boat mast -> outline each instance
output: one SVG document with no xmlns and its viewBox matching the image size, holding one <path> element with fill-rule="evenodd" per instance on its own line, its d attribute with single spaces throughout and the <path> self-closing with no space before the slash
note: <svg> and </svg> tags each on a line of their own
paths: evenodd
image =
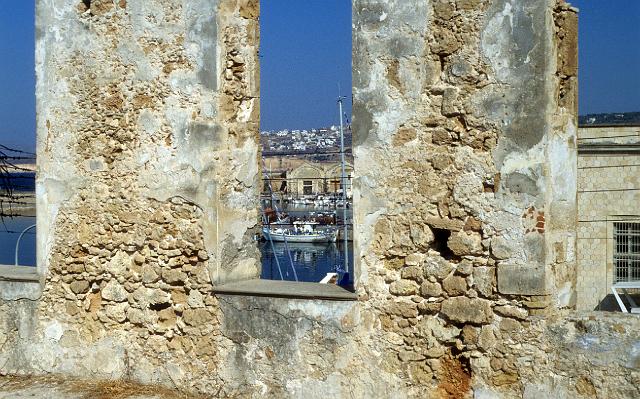
<svg viewBox="0 0 640 399">
<path fill-rule="evenodd" d="M 346 181 L 345 158 L 344 141 L 343 118 L 343 100 L 345 97 L 339 95 L 338 100 L 340 119 L 340 144 L 341 166 L 341 178 L 343 206 L 343 222 L 344 254 L 345 272 L 348 276 L 349 271 L 348 248 L 348 238 L 347 215 L 347 188 Z"/>
<path fill-rule="evenodd" d="M 275 210 L 277 220 L 280 220 L 280 216 L 281 214 L 277 205 L 274 201 L 274 192 L 271 183 L 270 177 L 267 177 L 268 187 L 270 194 L 272 209 Z M 299 281 L 298 278 L 294 263 L 292 258 L 290 249 L 285 234 L 284 239 L 285 251 L 287 252 L 291 267 L 293 271 L 294 277 L 296 282 Z M 267 215 L 265 215 L 268 225 L 269 237 L 271 244 L 273 253 L 277 260 L 277 255 L 274 248 L 271 233 L 272 232 L 270 223 Z M 262 164 L 264 169 L 266 169 L 266 164 L 264 158 L 262 158 Z M 279 262 L 277 261 L 278 266 L 279 268 Z"/>
</svg>

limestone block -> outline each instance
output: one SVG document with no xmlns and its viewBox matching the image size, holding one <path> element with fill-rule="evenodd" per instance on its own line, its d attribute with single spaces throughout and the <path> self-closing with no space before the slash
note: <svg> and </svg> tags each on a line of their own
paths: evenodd
<svg viewBox="0 0 640 399">
<path fill-rule="evenodd" d="M 419 283 L 422 282 L 424 273 L 422 267 L 418 266 L 407 266 L 401 269 L 401 276 L 404 280 L 405 279 L 413 280 Z"/>
<path fill-rule="evenodd" d="M 453 271 L 454 267 L 451 263 L 444 259 L 440 257 L 429 257 L 425 263 L 424 268 L 424 273 L 425 279 L 432 275 L 438 279 L 443 279 Z"/>
<path fill-rule="evenodd" d="M 526 310 L 515 306 L 507 305 L 501 306 L 495 306 L 493 310 L 497 314 L 504 317 L 508 317 L 523 320 L 527 317 L 528 313 Z"/>
<path fill-rule="evenodd" d="M 189 307 L 196 308 L 202 308 L 206 305 L 204 305 L 203 296 L 200 292 L 196 290 L 191 290 L 193 291 L 190 291 L 188 296 L 187 303 Z"/>
<path fill-rule="evenodd" d="M 495 331 L 495 327 L 490 325 L 482 326 L 478 339 L 478 346 L 484 350 L 487 351 L 493 348 L 497 343 L 496 335 Z"/>
<path fill-rule="evenodd" d="M 125 302 L 112 305 L 108 305 L 105 307 L 106 315 L 111 319 L 116 322 L 121 323 L 125 321 L 127 317 L 127 308 L 129 307 L 128 303 Z"/>
<path fill-rule="evenodd" d="M 479 266 L 481 267 L 474 267 L 473 272 L 473 286 L 476 291 L 481 295 L 487 297 L 491 296 L 493 292 L 494 283 L 495 277 L 495 268 L 493 267 Z"/>
<path fill-rule="evenodd" d="M 154 289 L 147 291 L 148 296 L 147 297 L 148 303 L 152 305 L 163 304 L 168 303 L 170 298 L 171 298 L 170 294 L 160 289 Z"/>
<path fill-rule="evenodd" d="M 144 265 L 142 268 L 142 281 L 145 283 L 152 283 L 158 280 L 159 278 L 158 274 L 156 272 L 152 266 L 148 265 Z"/>
<path fill-rule="evenodd" d="M 131 323 L 139 325 L 143 325 L 146 320 L 143 310 L 135 308 L 130 307 L 127 311 L 127 318 Z"/>
<path fill-rule="evenodd" d="M 420 294 L 426 298 L 434 297 L 438 297 L 442 294 L 442 289 L 439 283 L 436 282 L 424 281 L 420 288 Z"/>
<path fill-rule="evenodd" d="M 552 276 L 550 266 L 534 265 L 536 266 L 528 265 L 499 264 L 497 272 L 498 284 L 498 291 L 503 294 L 520 295 L 545 295 L 549 293 L 551 288 L 550 279 Z"/>
<path fill-rule="evenodd" d="M 187 278 L 187 274 L 178 269 L 166 269 L 162 270 L 162 279 L 169 284 L 179 284 L 183 283 Z"/>
<path fill-rule="evenodd" d="M 415 224 L 411 224 L 410 229 L 410 237 L 415 245 L 419 248 L 427 248 L 432 243 L 434 239 L 434 235 L 429 226 L 420 224 L 420 225 Z"/>
<path fill-rule="evenodd" d="M 454 296 L 462 295 L 467 291 L 467 286 L 466 279 L 460 276 L 455 275 L 451 275 L 443 280 L 442 286 L 449 295 Z"/>
<path fill-rule="evenodd" d="M 421 265 L 424 260 L 425 256 L 425 255 L 418 253 L 408 255 L 404 260 L 405 261 L 405 265 L 410 266 L 414 266 Z"/>
<path fill-rule="evenodd" d="M 194 326 L 205 326 L 209 324 L 213 321 L 214 317 L 207 309 L 186 309 L 183 314 L 183 320 L 187 325 Z"/>
<path fill-rule="evenodd" d="M 388 303 L 385 307 L 385 312 L 391 314 L 408 318 L 417 317 L 418 313 L 417 309 L 418 305 L 413 301 L 401 300 L 396 300 Z"/>
<path fill-rule="evenodd" d="M 28 282 L 4 281 L 0 280 L 0 299 L 12 301 L 24 298 L 32 300 L 39 299 L 42 292 L 42 285 L 38 282 Z"/>
<path fill-rule="evenodd" d="M 177 318 L 175 313 L 172 308 L 167 308 L 158 312 L 158 317 L 159 325 L 162 329 L 171 328 L 176 325 Z"/>
<path fill-rule="evenodd" d="M 101 291 L 101 295 L 103 299 L 118 302 L 122 302 L 126 300 L 128 294 L 124 287 L 115 280 L 110 280 Z"/>
<path fill-rule="evenodd" d="M 459 255 L 474 255 L 481 254 L 482 252 L 481 238 L 480 234 L 473 232 L 459 232 L 450 236 L 447 242 L 447 246 L 452 250 L 454 254 Z"/>
<path fill-rule="evenodd" d="M 419 288 L 418 284 L 415 281 L 403 279 L 402 280 L 396 281 L 392 283 L 389 288 L 390 293 L 401 296 L 405 296 L 412 295 L 417 293 Z"/>
<path fill-rule="evenodd" d="M 413 351 L 408 351 L 404 350 L 399 352 L 399 356 L 400 360 L 404 362 L 417 361 L 424 360 L 425 356 L 421 354 L 417 353 Z"/>
<path fill-rule="evenodd" d="M 457 265 L 456 272 L 462 275 L 467 276 L 471 275 L 473 272 L 473 265 L 470 261 L 466 260 L 463 260 Z"/>
<path fill-rule="evenodd" d="M 500 321 L 500 325 L 499 326 L 501 331 L 510 334 L 521 329 L 522 325 L 517 320 L 509 318 L 505 318 Z"/>
<path fill-rule="evenodd" d="M 501 236 L 496 236 L 491 239 L 491 251 L 493 256 L 497 259 L 506 259 L 510 257 L 513 252 L 513 248 L 509 241 L 505 237 Z"/>
<path fill-rule="evenodd" d="M 460 296 L 447 299 L 442 303 L 441 313 L 450 320 L 454 322 L 474 324 L 481 324 L 490 323 L 493 317 L 493 313 L 491 309 L 491 303 L 490 301 L 478 298 L 469 298 Z"/>
<path fill-rule="evenodd" d="M 465 325 L 462 330 L 462 334 L 463 342 L 467 345 L 473 345 L 477 344 L 479 336 L 480 329 L 471 325 Z"/>
<path fill-rule="evenodd" d="M 90 286 L 88 281 L 84 280 L 79 280 L 81 281 L 75 281 L 70 284 L 70 288 L 74 293 L 78 294 L 85 293 L 89 290 Z"/>
<path fill-rule="evenodd" d="M 458 231 L 462 230 L 464 226 L 464 222 L 460 220 L 448 219 L 446 218 L 430 217 L 426 219 L 428 225 L 433 228 L 450 230 L 451 231 Z"/>
<path fill-rule="evenodd" d="M 438 313 L 440 311 L 441 307 L 441 302 L 435 302 L 423 301 L 418 304 L 418 310 L 420 314 L 427 314 L 434 315 Z"/>
<path fill-rule="evenodd" d="M 118 276 L 122 275 L 127 271 L 131 264 L 131 259 L 127 253 L 123 251 L 118 251 L 111 259 L 107 264 L 106 269 L 108 271 L 114 276 Z"/>
<path fill-rule="evenodd" d="M 445 342 L 452 343 L 460 334 L 462 330 L 457 327 L 444 322 L 441 318 L 434 316 L 423 317 L 420 321 L 417 326 L 418 331 L 424 336 L 432 336 L 440 342 Z"/>
<path fill-rule="evenodd" d="M 444 90 L 442 103 L 441 110 L 442 114 L 446 116 L 453 116 L 457 115 L 461 113 L 461 106 L 457 103 L 458 95 L 458 91 L 455 87 L 451 87 Z"/>
</svg>

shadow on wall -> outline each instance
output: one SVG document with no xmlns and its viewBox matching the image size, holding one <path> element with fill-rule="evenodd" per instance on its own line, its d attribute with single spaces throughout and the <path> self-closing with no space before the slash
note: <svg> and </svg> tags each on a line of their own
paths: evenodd
<svg viewBox="0 0 640 399">
<path fill-rule="evenodd" d="M 613 294 L 609 294 L 603 298 L 593 310 L 601 311 L 616 312 L 622 313 L 621 312 L 620 308 Z M 640 303 L 640 294 L 632 294 L 630 295 L 636 303 Z M 628 310 L 631 306 L 627 302 L 625 298 L 621 294 L 621 298 L 627 307 Z"/>
</svg>

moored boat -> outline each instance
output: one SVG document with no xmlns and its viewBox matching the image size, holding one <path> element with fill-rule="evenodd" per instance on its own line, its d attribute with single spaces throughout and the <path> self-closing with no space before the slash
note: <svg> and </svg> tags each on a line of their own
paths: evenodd
<svg viewBox="0 0 640 399">
<path fill-rule="evenodd" d="M 273 227 L 263 227 L 262 233 L 265 239 L 278 242 L 303 243 L 313 243 L 336 242 L 338 230 L 334 228 L 320 229 L 316 229 L 313 227 L 313 223 L 305 223 L 295 222 L 293 228 Z"/>
</svg>

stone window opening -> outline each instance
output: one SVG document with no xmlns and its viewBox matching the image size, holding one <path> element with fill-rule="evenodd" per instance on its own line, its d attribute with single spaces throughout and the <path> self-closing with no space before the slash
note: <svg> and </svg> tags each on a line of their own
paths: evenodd
<svg viewBox="0 0 640 399">
<path fill-rule="evenodd" d="M 13 133 L 2 141 L 0 151 L 2 160 L 0 170 L 1 189 L 0 202 L 0 241 L 2 245 L 3 257 L 0 261 L 0 299 L 37 299 L 41 292 L 41 277 L 44 273 L 44 266 L 37 256 L 36 251 L 37 246 L 35 176 L 36 153 L 30 147 L 35 144 L 35 102 L 24 102 L 23 98 L 30 99 L 20 91 L 32 90 L 35 95 L 34 53 L 18 51 L 18 47 L 11 45 L 5 48 L 4 43 L 10 43 L 11 39 L 7 36 L 3 39 L 0 47 L 7 57 L 8 63 L 13 71 L 4 75 L 0 82 L 1 95 L 12 99 L 11 104 L 5 110 L 15 115 L 4 121 L 5 133 Z M 16 8 L 15 22 L 8 26 L 17 34 L 27 38 L 35 33 L 34 14 L 34 2 L 26 2 Z"/>
<path fill-rule="evenodd" d="M 353 167 L 353 160 L 347 160 L 346 191 L 341 180 L 339 153 L 331 151 L 324 155 L 319 140 L 294 148 L 308 155 L 290 155 L 288 150 L 276 147 L 272 148 L 264 145 L 264 136 L 258 140 L 262 146 L 262 156 L 264 161 L 259 161 L 262 171 L 263 183 L 259 186 L 264 190 L 260 194 L 261 220 L 258 224 L 254 236 L 261 253 L 260 261 L 262 269 L 260 278 L 227 282 L 223 280 L 221 285 L 215 287 L 216 293 L 278 297 L 349 300 L 357 299 L 355 294 L 335 284 L 320 284 L 321 279 L 298 279 L 291 281 L 281 277 L 287 268 L 290 274 L 296 262 L 301 259 L 314 262 L 321 257 L 319 253 L 323 250 L 319 245 L 309 251 L 289 246 L 279 263 L 280 272 L 271 265 L 266 270 L 264 256 L 266 251 L 261 245 L 269 246 L 269 239 L 263 240 L 264 233 L 262 225 L 264 221 L 272 222 L 279 218 L 281 211 L 289 212 L 283 207 L 284 198 L 313 207 L 318 200 L 335 199 L 343 192 L 347 195 L 352 195 Z M 334 110 L 327 107 L 327 114 L 335 119 L 326 119 L 327 126 L 308 126 L 318 137 L 328 131 L 325 127 L 337 123 L 339 114 L 337 103 Z M 340 231 L 339 238 L 341 245 L 345 236 L 355 240 L 352 228 L 347 235 L 341 230 L 344 223 L 340 207 L 334 215 L 329 217 Z M 313 162 L 304 162 L 297 174 L 288 169 L 291 162 L 312 159 L 320 163 L 331 161 L 337 165 L 331 166 L 319 166 Z M 352 248 L 346 254 L 351 281 L 357 280 L 355 261 Z M 264 31 L 266 13 L 261 8 L 258 23 L 261 41 L 265 38 Z M 271 56 L 261 42 L 258 60 L 262 69 L 266 60 Z M 280 160 L 273 163 L 270 161 L 269 151 L 277 152 Z M 293 222 L 302 217 L 306 220 L 312 220 L 308 215 L 303 216 L 298 215 L 290 221 L 293 228 Z M 265 75 L 261 73 L 261 90 L 269 86 L 264 83 Z M 337 206 L 344 207 L 351 213 L 353 207 L 341 203 Z M 345 269 L 342 258 L 337 266 Z M 320 207 L 315 213 L 324 213 L 324 208 Z M 277 254 L 266 260 L 273 262 Z M 297 139 L 303 138 L 301 133 L 296 133 Z M 282 158 L 283 154 L 287 156 L 285 163 Z M 271 165 L 279 165 L 274 171 Z M 277 249 L 273 248 L 271 252 L 275 254 Z M 350 22 L 347 28 L 352 31 Z M 257 125 L 262 126 L 262 119 Z M 341 94 L 336 90 L 336 96 Z M 260 2 L 262 7 L 266 3 Z"/>
</svg>

